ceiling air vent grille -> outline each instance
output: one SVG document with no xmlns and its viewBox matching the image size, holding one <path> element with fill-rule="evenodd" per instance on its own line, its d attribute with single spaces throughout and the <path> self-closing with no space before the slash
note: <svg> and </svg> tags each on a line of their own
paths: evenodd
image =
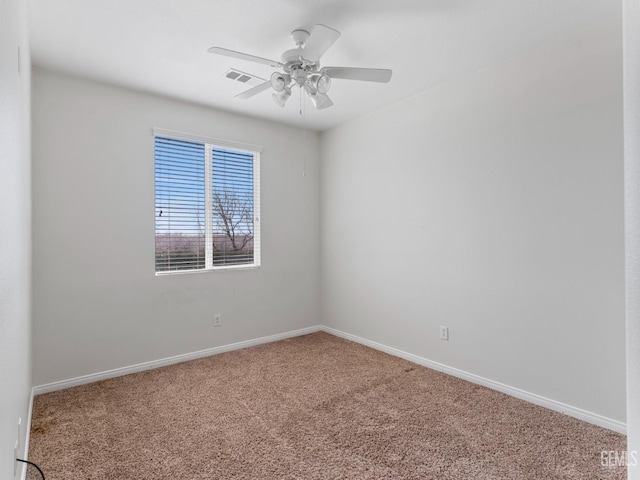
<svg viewBox="0 0 640 480">
<path fill-rule="evenodd" d="M 265 79 L 231 68 L 223 75 L 227 78 L 248 85 L 252 86 L 256 86 L 266 81 Z"/>
</svg>

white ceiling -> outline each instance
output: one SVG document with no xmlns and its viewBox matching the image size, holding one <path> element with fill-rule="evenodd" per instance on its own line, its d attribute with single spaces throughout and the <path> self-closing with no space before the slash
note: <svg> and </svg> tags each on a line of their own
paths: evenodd
<svg viewBox="0 0 640 480">
<path fill-rule="evenodd" d="M 305 124 L 307 128 L 322 130 L 412 96 L 460 75 L 482 68 L 529 49 L 621 17 L 621 2 L 617 0 L 54 0 L 28 0 L 33 64 L 123 86 L 295 125 Z M 245 101 L 233 97 L 248 87 L 223 77 L 230 66 L 268 79 L 274 68 L 206 53 L 210 46 L 219 46 L 277 60 L 283 51 L 295 46 L 289 35 L 296 28 L 310 28 L 318 22 L 340 31 L 342 35 L 321 60 L 323 65 L 386 68 L 394 69 L 390 84 L 335 80 L 329 93 L 335 105 L 327 110 L 316 111 L 307 103 L 305 119 L 299 116 L 299 96 L 296 89 L 285 108 L 277 107 L 267 91 Z"/>
</svg>

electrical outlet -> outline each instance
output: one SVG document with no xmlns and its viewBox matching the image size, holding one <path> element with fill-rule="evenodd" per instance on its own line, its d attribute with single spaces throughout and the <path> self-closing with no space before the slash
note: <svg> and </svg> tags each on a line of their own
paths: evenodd
<svg viewBox="0 0 640 480">
<path fill-rule="evenodd" d="M 440 339 L 445 340 L 449 340 L 449 334 L 448 327 L 444 326 L 440 326 Z"/>
<path fill-rule="evenodd" d="M 215 314 L 214 317 L 213 325 L 217 327 L 222 325 L 221 314 Z"/>
</svg>

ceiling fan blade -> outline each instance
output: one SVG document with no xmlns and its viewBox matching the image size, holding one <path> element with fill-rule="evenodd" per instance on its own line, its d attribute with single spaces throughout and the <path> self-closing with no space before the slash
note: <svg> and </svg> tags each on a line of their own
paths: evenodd
<svg viewBox="0 0 640 480">
<path fill-rule="evenodd" d="M 317 24 L 313 29 L 309 37 L 306 41 L 304 47 L 304 57 L 305 59 L 316 63 L 321 57 L 333 44 L 340 37 L 340 32 L 331 28 L 321 24 Z"/>
<path fill-rule="evenodd" d="M 247 99 L 252 97 L 257 94 L 270 88 L 271 84 L 270 80 L 260 84 L 235 96 L 236 98 L 243 99 Z"/>
<path fill-rule="evenodd" d="M 322 72 L 333 78 L 352 80 L 356 80 L 373 82 L 388 83 L 392 76 L 392 70 L 386 69 L 363 68 L 347 67 L 322 67 Z"/>
<path fill-rule="evenodd" d="M 259 63 L 267 65 L 274 67 L 279 67 L 284 66 L 280 62 L 236 51 L 227 49 L 220 47 L 212 47 L 207 50 L 210 53 L 226 56 L 233 58 Z"/>
</svg>

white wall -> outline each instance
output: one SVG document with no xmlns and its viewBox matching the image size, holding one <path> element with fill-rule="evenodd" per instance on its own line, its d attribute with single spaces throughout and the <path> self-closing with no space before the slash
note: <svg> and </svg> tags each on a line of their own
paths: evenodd
<svg viewBox="0 0 640 480">
<path fill-rule="evenodd" d="M 14 445 L 18 436 L 17 420 L 21 417 L 22 423 L 19 454 L 23 459 L 31 384 L 31 360 L 30 356 L 31 316 L 30 299 L 31 295 L 30 184 L 30 130 L 29 107 L 30 72 L 29 49 L 27 36 L 25 2 L 21 0 L 1 0 L 0 5 L 0 242 L 0 479 L 14 478 Z M 18 46 L 20 50 L 20 72 L 18 72 Z"/>
<path fill-rule="evenodd" d="M 622 91 L 621 25 L 616 22 L 543 48 L 536 49 L 328 131 L 321 136 L 322 316 L 325 325 L 618 421 L 625 422 L 625 368 Z M 450 342 L 439 340 L 439 324 L 450 328 Z"/>
<path fill-rule="evenodd" d="M 627 429 L 628 451 L 640 456 L 640 132 L 640 4 L 635 0 L 624 0 L 624 114 L 625 172 L 625 226 L 626 274 L 627 340 Z M 640 465 L 636 464 L 628 467 L 628 479 L 633 480 L 640 480 Z"/>
<path fill-rule="evenodd" d="M 34 338 L 34 385 L 53 382 L 319 324 L 319 226 L 318 135 L 309 133 L 303 138 L 301 130 L 105 85 L 35 68 L 33 74 Z M 156 277 L 154 273 L 154 197 L 153 126 L 263 146 L 261 173 L 262 267 L 253 270 L 199 273 Z M 221 312 L 223 325 L 214 329 L 211 317 Z M 302 176 L 304 154 L 306 158 L 306 176 Z"/>
</svg>

